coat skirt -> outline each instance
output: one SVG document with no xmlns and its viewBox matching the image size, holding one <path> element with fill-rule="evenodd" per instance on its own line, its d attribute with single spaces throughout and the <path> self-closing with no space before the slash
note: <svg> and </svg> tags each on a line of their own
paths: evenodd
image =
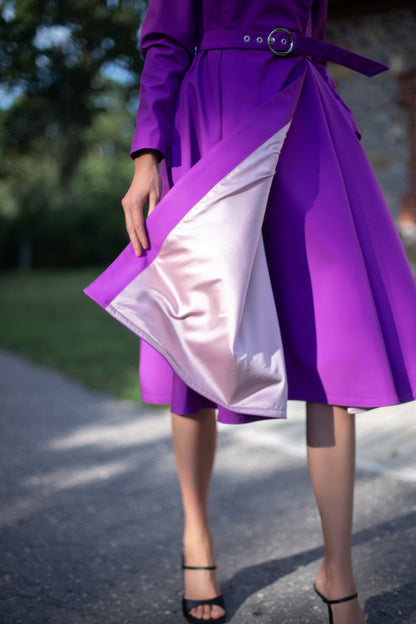
<svg viewBox="0 0 416 624">
<path fill-rule="evenodd" d="M 85 292 L 142 339 L 140 371 L 143 400 L 155 403 L 170 403 L 175 414 L 193 414 L 203 407 L 218 406 L 218 419 L 228 423 L 242 423 L 269 417 L 284 417 L 288 398 L 360 408 L 368 408 L 405 402 L 416 398 L 416 285 L 391 215 L 363 149 L 352 114 L 340 98 L 326 70 L 326 59 L 302 54 L 276 56 L 263 42 L 257 50 L 253 45 L 277 27 L 322 41 L 325 27 L 326 4 L 325 0 L 258 0 L 251 2 L 207 0 L 183 0 L 173 3 L 151 0 L 142 30 L 141 43 L 145 59 L 133 151 L 152 148 L 162 153 L 163 198 L 147 222 L 151 248 L 137 259 L 130 245 Z M 215 33 L 226 42 L 230 33 L 250 38 L 249 45 L 204 47 L 204 33 Z"/>
</svg>

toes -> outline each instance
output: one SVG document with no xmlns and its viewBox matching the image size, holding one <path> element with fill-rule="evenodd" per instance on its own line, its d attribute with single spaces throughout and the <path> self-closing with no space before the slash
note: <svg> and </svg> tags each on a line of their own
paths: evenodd
<svg viewBox="0 0 416 624">
<path fill-rule="evenodd" d="M 203 616 L 203 606 L 197 606 L 199 607 L 195 607 L 188 613 L 194 617 L 202 620 Z"/>
<path fill-rule="evenodd" d="M 197 607 L 192 608 L 189 612 L 189 614 L 197 619 L 200 619 L 201 621 L 213 619 L 218 619 L 222 617 L 225 612 L 221 607 L 208 605 L 202 605 Z"/>
<path fill-rule="evenodd" d="M 225 614 L 225 610 L 218 606 L 213 606 L 211 612 L 211 617 L 214 619 L 218 619 L 224 616 Z"/>
</svg>

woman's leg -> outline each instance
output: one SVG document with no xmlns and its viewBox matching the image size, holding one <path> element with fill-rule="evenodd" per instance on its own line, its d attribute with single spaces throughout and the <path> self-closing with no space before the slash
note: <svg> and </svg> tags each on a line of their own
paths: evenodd
<svg viewBox="0 0 416 624">
<path fill-rule="evenodd" d="M 183 547 L 185 563 L 190 566 L 215 566 L 215 557 L 208 515 L 208 495 L 216 448 L 216 418 L 214 409 L 203 409 L 197 414 L 189 416 L 172 415 L 173 440 L 179 481 L 181 490 L 185 521 Z M 185 595 L 186 599 L 208 599 L 216 597 L 220 592 L 216 579 L 215 571 L 184 570 Z M 193 609 L 189 612 L 195 617 L 203 619 L 218 618 L 224 615 L 224 610 L 217 606 L 204 605 Z"/>
<path fill-rule="evenodd" d="M 356 589 L 353 575 L 352 560 L 352 540 L 353 500 L 355 469 L 355 419 L 345 408 L 313 403 L 307 403 L 307 443 L 309 471 L 321 519 L 325 549 L 323 561 L 316 579 L 316 587 L 328 600 L 339 599 L 355 594 Z M 333 606 L 334 624 L 360 624 L 366 623 L 357 599 Z"/>
</svg>

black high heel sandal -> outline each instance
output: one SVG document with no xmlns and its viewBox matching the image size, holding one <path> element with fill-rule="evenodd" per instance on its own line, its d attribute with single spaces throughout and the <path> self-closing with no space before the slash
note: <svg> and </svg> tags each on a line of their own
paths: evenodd
<svg viewBox="0 0 416 624">
<path fill-rule="evenodd" d="M 222 624 L 226 622 L 226 614 L 218 618 L 202 619 L 196 618 L 189 613 L 194 607 L 205 605 L 213 605 L 218 606 L 225 610 L 225 605 L 223 595 L 221 594 L 216 597 L 211 599 L 199 600 L 187 599 L 183 596 L 182 603 L 182 608 L 183 614 L 189 623 L 194 624 Z M 195 566 L 187 566 L 184 561 L 184 557 L 182 557 L 182 570 L 216 570 L 216 566 L 209 566 L 205 567 Z"/>
<path fill-rule="evenodd" d="M 358 593 L 349 596 L 344 598 L 333 600 L 328 599 L 320 593 L 315 584 L 314 585 L 314 590 L 320 598 L 328 607 L 329 620 L 329 624 L 333 624 L 333 615 L 331 605 L 347 602 L 355 599 L 358 597 Z"/>
</svg>

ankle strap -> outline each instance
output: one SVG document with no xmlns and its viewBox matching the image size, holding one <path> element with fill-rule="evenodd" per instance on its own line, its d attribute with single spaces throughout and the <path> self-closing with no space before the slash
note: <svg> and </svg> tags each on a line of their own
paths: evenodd
<svg viewBox="0 0 416 624">
<path fill-rule="evenodd" d="M 355 593 L 351 595 L 344 598 L 332 600 L 327 599 L 317 588 L 315 584 L 314 585 L 314 589 L 317 594 L 325 604 L 330 605 L 337 604 L 350 601 L 355 599 L 358 597 L 358 593 Z"/>
<path fill-rule="evenodd" d="M 199 566 L 188 566 L 183 563 L 182 565 L 182 569 L 187 570 L 216 570 L 217 566 L 205 566 L 207 567 Z"/>
<path fill-rule="evenodd" d="M 354 594 L 344 598 L 333 600 L 326 600 L 327 604 L 332 604 L 330 605 L 341 603 L 350 601 L 355 599 L 358 597 L 358 593 L 356 593 Z"/>
</svg>

